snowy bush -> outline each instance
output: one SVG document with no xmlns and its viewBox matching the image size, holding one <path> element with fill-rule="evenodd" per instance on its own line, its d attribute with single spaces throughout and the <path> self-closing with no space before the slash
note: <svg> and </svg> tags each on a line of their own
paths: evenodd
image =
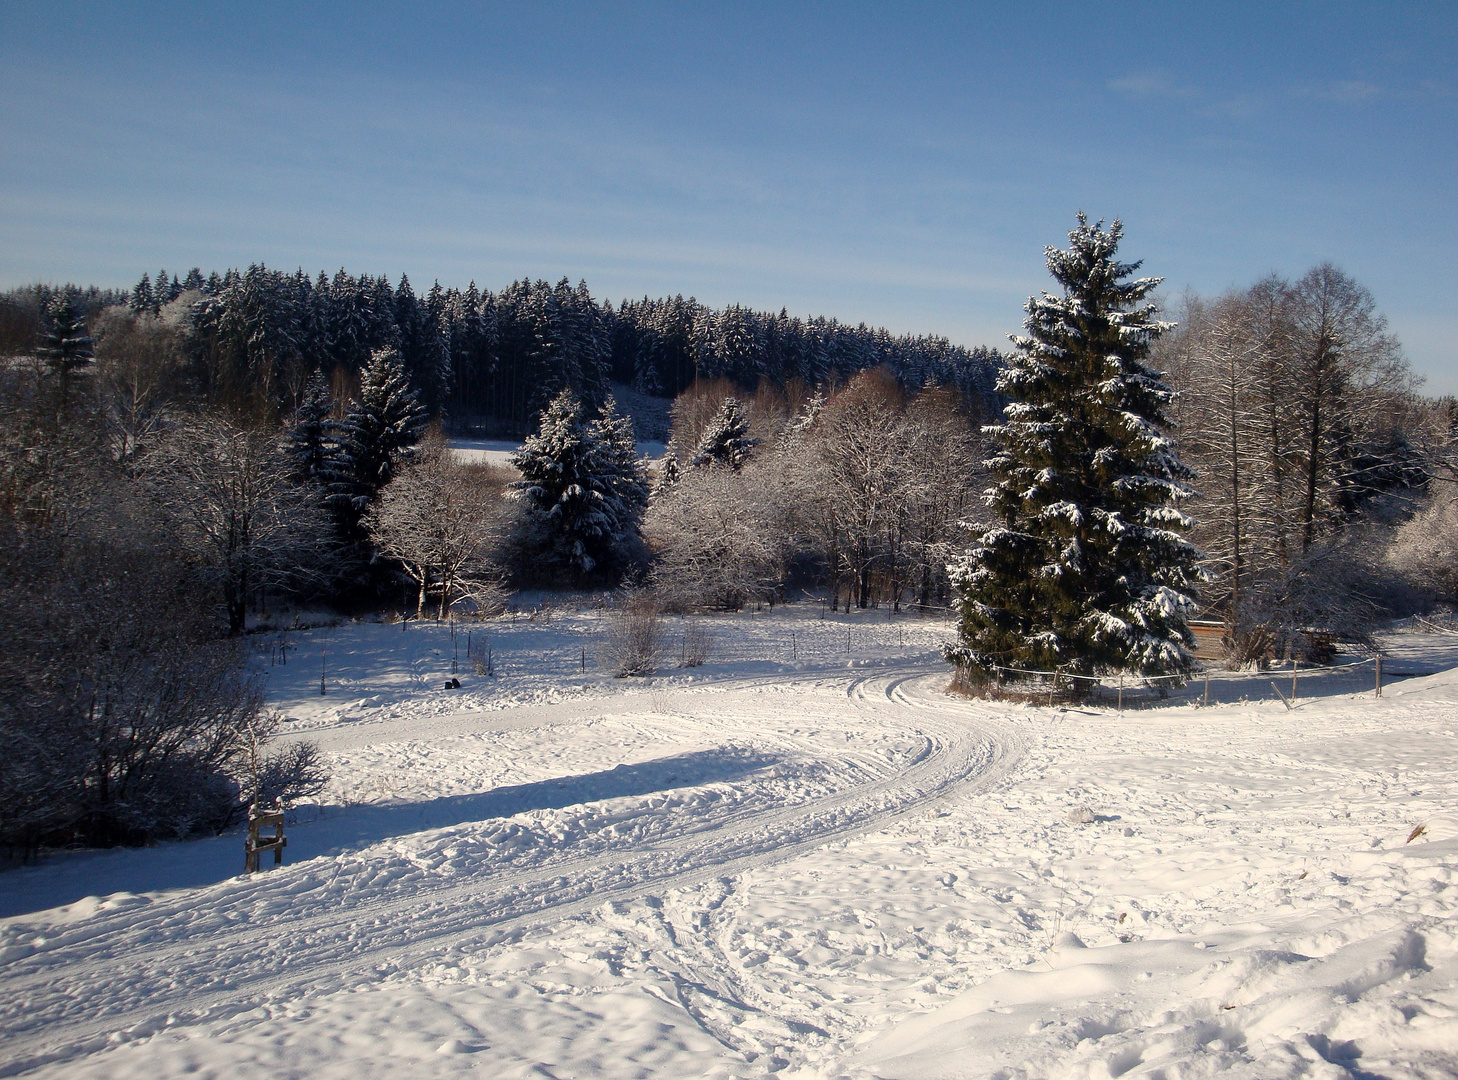
<svg viewBox="0 0 1458 1080">
<path fill-rule="evenodd" d="M 288 806 L 302 799 L 313 797 L 323 790 L 330 778 L 316 743 L 305 741 L 295 742 L 270 753 L 264 747 L 276 732 L 277 717 L 268 717 L 251 731 L 252 738 L 241 763 L 239 804 L 257 803 L 270 805 L 278 801 Z"/>
<path fill-rule="evenodd" d="M 644 519 L 645 538 L 656 560 L 650 582 L 669 610 L 740 609 L 747 603 L 767 598 L 781 581 L 787 552 L 783 534 L 775 526 L 773 474 L 756 463 L 740 471 L 724 468 L 689 469 L 677 484 L 656 496 Z"/>
<path fill-rule="evenodd" d="M 130 844 L 227 827 L 239 811 L 239 763 L 263 710 L 263 690 L 246 672 L 242 645 L 218 638 L 219 626 L 205 614 L 210 606 L 188 582 L 187 574 L 156 550 L 69 541 L 59 557 L 40 559 L 23 544 L 6 545 L 10 556 L 0 568 L 0 599 L 12 614 L 0 634 L 0 740 L 18 750 L 0 761 L 0 814 L 6 843 L 22 850 L 53 843 Z M 15 563 L 16 554 L 26 561 L 22 575 Z"/>
<path fill-rule="evenodd" d="M 1370 644 L 1373 636 L 1393 616 L 1418 604 L 1420 596 L 1382 560 L 1386 530 L 1376 528 L 1347 530 L 1315 545 L 1306 556 L 1249 589 L 1241 607 L 1235 635 L 1227 636 L 1228 666 L 1238 667 L 1292 657 L 1304 662 L 1326 662 L 1330 657 L 1330 641 L 1341 641 Z"/>
<path fill-rule="evenodd" d="M 626 597 L 618 608 L 609 615 L 607 632 L 598 652 L 599 665 L 618 678 L 653 675 L 664 658 L 666 643 L 665 627 L 655 602 L 646 597 Z"/>
<path fill-rule="evenodd" d="M 683 631 L 680 667 L 694 667 L 701 666 L 709 659 L 715 640 L 713 632 L 708 626 L 695 618 L 686 622 Z"/>
</svg>

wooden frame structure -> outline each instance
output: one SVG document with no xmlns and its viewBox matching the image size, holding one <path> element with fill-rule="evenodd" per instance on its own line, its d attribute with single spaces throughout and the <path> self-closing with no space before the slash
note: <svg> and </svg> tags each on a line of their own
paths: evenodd
<svg viewBox="0 0 1458 1080">
<path fill-rule="evenodd" d="M 245 874 L 259 871 L 259 854 L 271 850 L 274 854 L 274 866 L 281 865 L 286 839 L 284 833 L 284 809 L 281 800 L 277 800 L 273 808 L 261 807 L 256 803 L 250 804 L 248 816 L 248 832 L 245 844 Z M 273 826 L 276 832 L 273 837 L 260 838 L 260 828 Z"/>
</svg>

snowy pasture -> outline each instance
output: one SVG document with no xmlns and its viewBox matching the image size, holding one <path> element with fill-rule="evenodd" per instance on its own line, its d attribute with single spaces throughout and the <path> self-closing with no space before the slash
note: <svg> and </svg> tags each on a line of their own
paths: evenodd
<svg viewBox="0 0 1458 1080">
<path fill-rule="evenodd" d="M 256 661 L 291 732 L 318 740 L 335 774 L 319 805 L 299 807 L 282 868 L 242 878 L 239 834 L 142 850 L 67 855 L 0 874 L 0 1075 L 75 1077 L 665 1077 L 1432 1077 L 1458 1074 L 1458 638 L 1407 633 L 1388 642 L 1396 679 L 1379 699 L 1353 677 L 1311 678 L 1289 710 L 1261 679 L 1218 676 L 1207 708 L 1195 693 L 1125 713 L 950 698 L 936 648 L 950 631 L 944 621 L 794 607 L 700 620 L 716 641 L 704 667 L 672 666 L 686 623 L 669 619 L 668 660 L 657 679 L 612 681 L 594 663 L 606 614 L 587 608 L 458 625 L 358 623 L 255 636 Z M 472 658 L 490 649 L 494 677 L 477 676 Z M 444 691 L 453 660 L 463 687 Z"/>
<path fill-rule="evenodd" d="M 503 468 L 512 468 L 509 457 L 521 448 L 521 443 L 512 440 L 451 437 L 448 442 L 456 460 L 461 463 L 472 464 L 484 463 Z M 640 441 L 637 445 L 638 452 L 652 461 L 659 461 L 666 452 L 666 443 L 659 441 Z"/>
</svg>

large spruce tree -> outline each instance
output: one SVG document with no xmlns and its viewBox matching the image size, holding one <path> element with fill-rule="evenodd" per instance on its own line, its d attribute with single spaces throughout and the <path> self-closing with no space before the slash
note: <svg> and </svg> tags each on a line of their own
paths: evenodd
<svg viewBox="0 0 1458 1080">
<path fill-rule="evenodd" d="M 402 460 L 407 460 L 426 425 L 426 413 L 410 383 L 396 349 L 384 348 L 375 351 L 363 375 L 359 398 L 350 408 L 338 429 L 337 451 L 333 456 L 330 500 L 348 529 L 354 529 L 367 507 L 389 481 Z"/>
<path fill-rule="evenodd" d="M 510 459 L 523 478 L 511 484 L 525 502 L 527 535 L 522 542 L 541 577 L 561 576 L 578 586 L 611 579 L 641 554 L 640 524 L 649 490 L 633 439 L 630 418 L 619 416 L 610 397 L 597 420 L 586 422 L 581 405 L 568 389 L 561 391 L 542 414 L 539 428 Z"/>
<path fill-rule="evenodd" d="M 94 356 L 94 342 L 87 330 L 85 317 L 67 291 L 57 292 L 45 308 L 46 317 L 37 351 L 47 366 L 59 379 L 61 411 L 65 411 L 68 401 L 70 380 L 73 373 L 91 364 Z"/>
<path fill-rule="evenodd" d="M 1151 341 L 1167 328 L 1147 298 L 1162 279 L 1132 277 L 1141 264 L 1115 261 L 1122 224 L 1090 226 L 1081 212 L 1067 252 L 1049 246 L 1045 259 L 1063 294 L 1029 298 L 1024 336 L 1012 337 L 1016 350 L 997 385 L 1009 399 L 1003 425 L 989 429 L 998 451 L 988 463 L 998 481 L 986 496 L 998 522 L 980 532 L 972 549 L 951 570 L 961 603 L 961 643 L 947 654 L 975 682 L 1017 680 L 1020 670 L 1089 675 L 1123 672 L 1154 676 L 1189 672 L 1193 640 L 1185 621 L 1195 605 L 1198 551 L 1182 537 L 1192 523 L 1176 506 L 1191 493 L 1184 483 L 1192 477 L 1166 433 L 1170 390 L 1146 363 Z"/>
</svg>

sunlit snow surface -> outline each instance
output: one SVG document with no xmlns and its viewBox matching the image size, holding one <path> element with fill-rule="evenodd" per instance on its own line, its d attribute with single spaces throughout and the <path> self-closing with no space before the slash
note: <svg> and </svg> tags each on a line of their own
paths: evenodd
<svg viewBox="0 0 1458 1080">
<path fill-rule="evenodd" d="M 739 1076 L 856 1077 L 1426 1077 L 1458 1075 L 1458 671 L 1458 637 L 1407 635 L 1394 640 L 1385 697 L 1371 697 L 1371 668 L 1303 683 L 1292 711 L 1258 678 L 1215 680 L 1210 708 L 1188 702 L 1124 713 L 970 702 L 947 697 L 936 651 L 947 624 L 875 613 L 822 618 L 819 606 L 709 619 L 718 639 L 710 664 L 644 681 L 610 681 L 594 665 L 601 612 L 456 626 L 355 624 L 252 638 L 287 728 L 319 740 L 336 774 L 321 808 L 301 807 L 282 868 L 243 878 L 240 835 L 143 850 L 67 856 L 0 875 L 0 1073 L 58 1077 L 538 1077 Z M 466 630 L 474 653 L 489 645 L 497 678 L 477 677 L 466 657 Z M 443 690 L 454 657 L 464 687 Z"/>
<path fill-rule="evenodd" d="M 520 448 L 521 444 L 511 440 L 452 437 L 448 442 L 456 460 L 463 463 L 484 463 L 499 467 L 511 468 L 509 457 Z M 638 453 L 654 461 L 662 458 L 666 452 L 666 444 L 658 441 L 638 441 Z"/>
</svg>

